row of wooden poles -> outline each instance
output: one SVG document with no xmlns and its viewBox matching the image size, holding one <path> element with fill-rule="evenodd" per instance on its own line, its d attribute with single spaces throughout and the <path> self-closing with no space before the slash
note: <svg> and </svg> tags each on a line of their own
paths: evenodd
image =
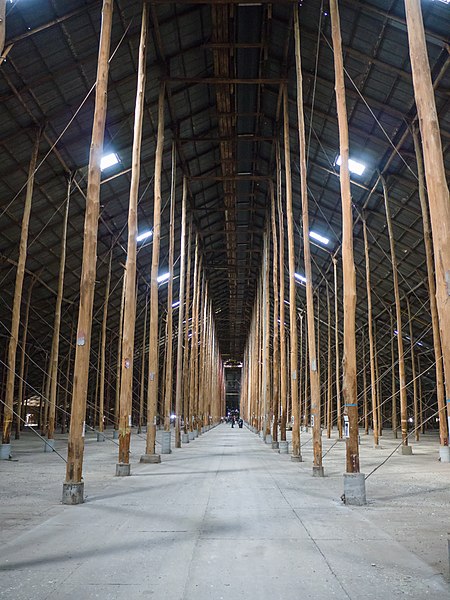
<svg viewBox="0 0 450 600">
<path fill-rule="evenodd" d="M 173 145 L 170 214 L 168 296 L 164 369 L 160 363 L 160 319 L 158 302 L 161 216 L 161 182 L 164 141 L 164 120 L 165 86 L 161 84 L 158 105 L 158 123 L 154 181 L 154 199 L 150 296 L 144 319 L 139 413 L 141 418 L 144 408 L 144 360 L 146 343 L 148 347 L 146 451 L 140 462 L 160 462 L 160 457 L 156 450 L 158 399 L 163 388 L 164 431 L 170 440 L 171 413 L 175 410 L 175 447 L 181 447 L 182 435 L 187 443 L 192 432 L 201 433 L 219 421 L 224 412 L 225 394 L 223 368 L 215 328 L 213 310 L 199 248 L 199 237 L 193 233 L 192 220 L 187 228 L 187 181 L 183 181 L 178 319 L 176 361 L 173 349 L 173 287 L 176 172 L 175 150 Z M 84 484 L 82 478 L 88 385 L 92 371 L 90 367 L 91 341 L 96 270 L 101 168 L 107 101 L 108 66 L 113 10 L 113 0 L 104 0 L 103 5 L 94 117 L 87 184 L 83 255 L 77 328 L 76 332 L 66 478 L 63 488 L 63 503 L 78 504 L 84 500 Z M 130 443 L 132 419 L 133 372 L 135 357 L 137 225 L 137 213 L 146 76 L 146 61 L 148 38 L 148 5 L 144 2 L 140 43 L 129 203 L 127 261 L 124 275 L 118 352 L 115 421 L 118 429 L 119 451 L 116 475 L 130 474 Z M 16 277 L 10 341 L 8 345 L 6 395 L 4 405 L 2 440 L 2 457 L 9 457 L 13 415 L 16 365 L 21 303 L 27 251 L 28 232 L 40 138 L 38 134 L 30 163 Z M 46 393 L 45 427 L 48 445 L 53 448 L 56 418 L 61 315 L 70 191 L 70 182 L 62 236 L 58 291 Z M 111 278 L 111 260 L 105 292 L 99 361 L 98 433 L 104 432 L 104 405 L 107 320 Z M 23 365 L 26 341 L 23 337 L 20 387 L 23 383 Z M 25 322 L 27 327 L 30 305 L 28 301 Z M 162 370 L 165 386 L 159 384 Z M 174 373 L 175 377 L 175 401 L 173 401 Z"/>
<path fill-rule="evenodd" d="M 308 214 L 306 145 L 303 109 L 299 13 L 294 8 L 294 21 L 303 239 L 303 248 L 306 294 L 306 350 L 308 365 L 304 372 L 304 379 L 309 381 L 309 393 L 299 400 L 300 380 L 294 232 L 287 90 L 283 96 L 284 148 L 284 178 L 279 153 L 277 160 L 277 186 L 270 190 L 271 211 L 270 224 L 265 233 L 262 269 L 244 361 L 241 400 L 242 411 L 247 421 L 276 447 L 286 442 L 287 400 L 289 396 L 292 415 L 292 460 L 301 461 L 300 424 L 312 427 L 313 445 L 313 474 L 323 476 L 321 429 L 322 422 L 320 372 L 315 323 Z M 405 0 L 414 90 L 423 145 L 423 160 L 417 128 L 413 130 L 417 161 L 419 193 L 423 216 L 431 315 L 436 365 L 436 386 L 442 460 L 449 461 L 447 417 L 450 424 L 450 252 L 450 205 L 433 91 L 425 43 L 422 17 L 419 0 Z M 343 341 L 343 360 L 340 364 L 336 258 L 333 256 L 335 297 L 335 360 L 336 414 L 339 436 L 346 439 L 346 474 L 360 472 L 358 439 L 359 423 L 357 384 L 357 354 L 355 321 L 356 303 L 355 265 L 353 255 L 353 220 L 348 163 L 349 145 L 338 0 L 331 0 L 330 5 L 335 71 L 335 85 L 341 161 L 340 176 L 342 211 Z M 390 245 L 394 288 L 398 353 L 400 423 L 403 454 L 409 454 L 405 360 L 400 293 L 395 246 L 387 185 L 381 174 L 377 183 L 382 183 Z M 371 404 L 375 446 L 379 443 L 381 410 L 378 398 L 367 228 L 363 222 L 366 265 Z M 284 257 L 284 211 L 282 197 L 282 178 L 284 182 L 288 246 L 289 314 L 289 337 L 286 341 L 285 324 Z M 326 407 L 326 425 L 329 433 L 332 421 L 330 304 L 328 298 L 328 381 Z M 408 303 L 416 427 L 419 420 L 417 385 L 410 308 Z M 397 430 L 397 407 L 393 392 L 392 425 Z M 369 412 L 365 387 L 364 424 L 368 428 Z M 447 410 L 444 393 L 444 373 L 447 384 Z M 289 361 L 285 351 L 289 342 Z M 341 373 L 343 403 L 341 404 Z"/>
<path fill-rule="evenodd" d="M 82 471 L 97 251 L 101 162 L 107 104 L 107 86 L 113 6 L 112 0 L 104 0 L 97 75 L 95 109 L 88 174 L 82 267 L 66 478 L 63 493 L 63 502 L 76 503 L 83 501 Z M 444 381 L 448 382 L 450 375 L 450 254 L 450 203 L 444 168 L 437 116 L 426 48 L 419 0 L 405 0 L 414 88 L 423 147 L 424 169 L 423 197 L 429 211 L 434 255 L 435 311 L 433 326 L 435 349 L 439 335 L 440 352 L 436 352 L 437 364 L 442 359 Z M 343 329 L 342 408 L 347 444 L 346 474 L 359 474 L 358 419 L 355 316 L 356 288 L 353 252 L 353 221 L 348 164 L 349 151 L 343 63 L 337 0 L 330 2 L 334 54 L 341 163 L 340 174 L 343 223 L 342 257 L 344 325 Z M 127 262 L 125 280 L 121 343 L 119 414 L 119 474 L 129 474 L 130 425 L 136 307 L 136 259 L 137 207 L 146 67 L 148 6 L 144 2 L 139 58 L 138 86 L 135 115 L 132 174 L 129 207 Z M 294 229 L 287 94 L 284 90 L 284 156 L 289 276 L 289 367 L 281 362 L 286 346 L 281 327 L 273 349 L 280 352 L 279 380 L 280 437 L 286 436 L 286 397 L 290 396 L 292 415 L 292 458 L 300 461 L 300 407 L 298 397 L 298 339 L 296 297 Z M 198 259 L 194 290 L 202 307 L 191 312 L 203 325 L 203 342 L 199 342 L 198 332 L 192 331 L 189 377 L 194 395 L 184 422 L 205 423 L 207 393 L 215 390 L 219 409 L 211 407 L 209 416 L 218 417 L 223 409 L 223 372 L 214 328 L 212 307 L 207 297 L 207 283 L 201 271 Z M 158 299 L 158 277 L 160 238 L 162 156 L 164 140 L 164 86 L 161 86 L 158 107 L 158 131 L 155 161 L 153 238 L 149 316 L 149 356 L 146 454 L 140 460 L 155 462 L 156 414 L 159 388 Z M 266 259 L 246 355 L 244 377 L 247 401 L 243 395 L 243 407 L 253 415 L 258 402 L 263 402 L 262 413 L 265 433 L 270 425 L 271 391 L 269 377 L 268 261 L 269 239 L 267 233 L 265 243 Z M 10 342 L 8 350 L 8 369 L 2 445 L 8 447 L 11 433 L 15 364 L 30 212 L 39 143 L 37 139 L 30 165 L 15 288 Z M 303 235 L 306 285 L 307 348 L 311 402 L 310 408 L 314 445 L 314 473 L 323 474 L 320 429 L 320 384 L 314 326 L 314 315 L 309 236 Z M 303 231 L 309 232 L 300 45 L 299 13 L 294 8 L 298 120 Z M 398 339 L 401 429 L 405 447 L 407 443 L 406 400 L 400 311 L 397 282 L 395 286 Z M 176 441 L 180 440 L 182 379 L 178 369 L 181 355 L 177 352 Z M 278 302 L 279 319 L 283 323 L 284 299 L 284 278 L 280 276 L 277 296 L 283 299 Z M 271 188 L 272 216 L 272 236 L 276 233 L 274 205 L 280 194 Z M 282 209 L 278 206 L 280 258 L 283 251 Z M 49 407 L 49 431 L 54 427 L 54 405 L 51 399 Z M 255 361 L 255 352 L 260 344 L 262 349 L 262 368 Z M 390 234 L 394 276 L 396 272 L 394 242 L 391 229 Z M 52 353 L 52 369 L 57 369 L 58 351 Z M 183 222 L 186 227 L 186 191 L 184 187 Z M 194 392 L 201 387 L 205 391 L 202 403 Z M 60 315 L 61 299 L 58 294 L 56 316 Z M 178 325 L 178 344 L 183 329 Z M 433 279 L 433 270 L 429 265 L 429 277 Z M 337 372 L 341 370 L 336 352 Z M 261 398 L 256 397 L 258 389 L 263 391 Z M 263 328 L 255 326 L 259 317 Z M 388 200 L 384 184 L 387 213 Z M 434 298 L 430 282 L 430 299 Z M 165 411 L 165 428 L 169 420 Z M 53 331 L 56 339 L 59 326 Z"/>
</svg>

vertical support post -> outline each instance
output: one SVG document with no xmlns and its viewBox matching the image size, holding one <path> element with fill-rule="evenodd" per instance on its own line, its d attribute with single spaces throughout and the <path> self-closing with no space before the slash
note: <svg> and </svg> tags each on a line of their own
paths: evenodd
<svg viewBox="0 0 450 600">
<path fill-rule="evenodd" d="M 106 440 L 103 434 L 104 428 L 104 411 L 105 382 L 106 360 L 106 350 L 107 328 L 108 309 L 110 292 L 112 259 L 113 251 L 111 247 L 108 268 L 108 272 L 105 290 L 103 309 L 103 317 L 102 321 L 100 369 L 99 396 L 98 425 L 98 431 L 97 440 L 102 441 Z"/>
<path fill-rule="evenodd" d="M 287 399 L 287 381 L 286 374 L 287 370 L 286 357 L 286 340 L 285 317 L 285 277 L 284 254 L 285 248 L 284 225 L 284 218 L 282 198 L 281 158 L 280 153 L 280 145 L 277 140 L 276 146 L 277 192 L 278 218 L 279 238 L 279 296 L 280 340 L 280 371 L 281 375 L 280 382 L 281 411 L 280 424 L 280 440 L 286 443 Z"/>
<path fill-rule="evenodd" d="M 59 344 L 61 320 L 61 311 L 63 296 L 66 255 L 67 230 L 70 204 L 71 180 L 68 183 L 67 197 L 62 230 L 59 272 L 57 296 L 56 302 L 52 346 L 52 362 L 50 366 L 50 377 L 51 379 L 49 405 L 49 412 L 47 434 L 47 441 L 44 445 L 44 451 L 52 451 L 54 447 L 54 438 L 56 411 L 56 406 L 58 379 L 59 355 Z"/>
<path fill-rule="evenodd" d="M 121 376 L 119 408 L 119 449 L 116 476 L 130 476 L 130 466 L 129 462 L 132 416 L 132 403 L 136 304 L 137 211 L 140 175 L 142 134 L 145 96 L 147 43 L 148 31 L 148 6 L 145 1 L 143 5 L 138 64 L 137 89 L 136 95 L 132 157 L 132 166 L 128 215 L 128 238 L 125 283 L 126 287 L 125 296 L 122 339 Z"/>
<path fill-rule="evenodd" d="M 373 323 L 372 318 L 373 314 L 372 307 L 371 280 L 369 249 L 366 220 L 363 218 L 363 229 L 364 245 L 366 269 L 366 281 L 367 301 L 368 323 L 369 345 L 370 374 L 371 390 L 371 403 L 373 426 L 374 447 L 377 448 L 379 445 L 378 408 L 377 397 L 377 388 L 375 370 L 375 355 L 373 331 Z"/>
<path fill-rule="evenodd" d="M 393 435 L 395 439 L 397 439 L 398 433 L 397 408 L 396 388 L 395 365 L 395 338 L 394 329 L 395 331 L 392 309 L 390 309 L 390 324 L 391 344 L 390 342 L 391 350 L 391 386 L 392 408 L 392 425 Z"/>
<path fill-rule="evenodd" d="M 402 328 L 401 305 L 398 278 L 398 270 L 395 249 L 395 242 L 389 204 L 388 192 L 386 182 L 384 178 L 380 176 L 382 182 L 387 222 L 390 244 L 394 291 L 396 311 L 397 340 L 400 388 L 400 409 L 401 427 L 402 443 L 401 452 L 404 456 L 412 454 L 412 450 L 408 443 L 407 403 L 406 385 Z"/>
<path fill-rule="evenodd" d="M 270 183 L 271 213 L 272 247 L 273 273 L 272 271 L 273 278 L 272 282 L 273 288 L 273 351 L 272 356 L 273 386 L 273 410 L 274 416 L 272 430 L 272 448 L 279 448 L 278 435 L 279 418 L 280 406 L 280 396 L 279 392 L 280 380 L 280 358 L 279 335 L 279 307 L 280 301 L 279 294 L 278 241 L 276 221 L 276 215 L 275 194 L 272 181 Z"/>
<path fill-rule="evenodd" d="M 439 319 L 446 390 L 446 400 L 448 427 L 450 431 L 450 267 L 450 205 L 449 190 L 446 177 L 438 119 L 428 58 L 420 0 L 405 0 L 405 9 L 410 52 L 412 76 L 415 96 L 423 145 L 425 172 L 432 229 L 436 280 L 436 300 Z M 448 451 L 445 460 L 450 461 L 450 455 Z"/>
<path fill-rule="evenodd" d="M 331 439 L 332 421 L 332 350 L 331 327 L 331 315 L 330 296 L 328 284 L 326 293 L 327 297 L 327 416 L 326 420 L 327 432 L 327 438 Z"/>
<path fill-rule="evenodd" d="M 146 354 L 147 330 L 148 313 L 149 305 L 147 294 L 145 294 L 145 306 L 144 325 L 142 342 L 141 351 L 141 367 L 139 408 L 138 431 L 139 434 L 142 433 L 142 429 L 144 417 L 144 408 L 146 371 L 145 367 L 146 361 Z"/>
<path fill-rule="evenodd" d="M 117 344 L 116 382 L 115 395 L 114 420 L 114 434 L 113 432 L 114 439 L 118 439 L 119 435 L 119 417 L 120 395 L 120 390 L 122 370 L 122 348 L 123 326 L 126 285 L 126 269 L 124 269 L 122 287 L 121 301 L 119 321 L 119 328 Z"/>
<path fill-rule="evenodd" d="M 344 415 L 348 424 L 348 432 L 346 438 L 346 473 L 344 477 L 344 486 L 345 502 L 349 504 L 366 504 L 364 475 L 360 473 L 358 434 L 358 412 L 357 389 L 355 318 L 356 306 L 356 281 L 353 251 L 353 223 L 349 168 L 348 166 L 349 154 L 348 128 L 345 92 L 344 73 L 339 11 L 337 0 L 330 0 L 330 7 L 334 56 L 336 101 L 338 116 L 341 164 L 340 171 L 340 186 L 341 190 L 343 235 L 342 246 L 344 300 L 344 353 L 343 357 L 344 377 L 343 381 L 344 409 Z"/>
<path fill-rule="evenodd" d="M 189 413 L 189 376 L 190 372 L 189 367 L 189 315 L 193 314 L 190 305 L 191 271 L 191 258 L 192 220 L 190 220 L 189 225 L 187 262 L 186 285 L 185 298 L 183 299 L 185 307 L 184 328 L 184 343 L 183 366 L 183 383 L 182 390 L 183 394 L 182 401 L 183 427 L 183 443 L 189 443 L 189 426 L 189 421 L 188 417 Z"/>
<path fill-rule="evenodd" d="M 413 386 L 413 404 L 414 418 L 415 440 L 419 442 L 420 432 L 418 399 L 418 388 L 416 376 L 416 366 L 415 357 L 414 342 L 412 317 L 410 303 L 408 296 L 406 299 L 407 305 L 407 310 L 409 326 L 410 347 L 411 359 L 412 374 Z"/>
<path fill-rule="evenodd" d="M 175 422 L 175 448 L 181 448 L 181 424 L 182 406 L 183 384 L 183 330 L 185 291 L 185 281 L 186 227 L 186 211 L 187 183 L 185 177 L 183 180 L 182 205 L 181 233 L 180 246 L 181 244 L 180 256 L 180 272 L 178 317 L 177 348 L 176 377 L 175 408 L 176 419 Z M 187 306 L 186 313 L 189 311 Z"/>
<path fill-rule="evenodd" d="M 66 474 L 62 502 L 66 504 L 78 504 L 84 502 L 84 483 L 82 479 L 82 472 L 84 448 L 85 420 L 89 367 L 93 305 L 95 284 L 101 169 L 100 165 L 103 150 L 104 132 L 106 120 L 109 58 L 113 9 L 113 0 L 103 0 L 102 17 L 97 74 L 95 105 L 88 173 L 82 269 L 80 285 L 80 300 L 76 342 L 76 349 L 74 369 L 74 381 Z"/>
<path fill-rule="evenodd" d="M 288 106 L 288 91 L 286 85 L 283 91 L 283 109 L 284 141 L 285 167 L 286 199 L 286 214 L 288 234 L 289 291 L 290 337 L 290 382 L 292 414 L 293 419 L 292 430 L 292 453 L 291 460 L 300 462 L 302 459 L 300 449 L 300 431 L 298 397 L 298 346 L 297 323 L 296 295 L 295 262 L 294 221 L 292 202 L 292 186 L 291 169 L 289 117 Z"/>
<path fill-rule="evenodd" d="M 160 462 L 160 456 L 155 453 L 156 435 L 156 419 L 158 395 L 159 366 L 158 317 L 158 276 L 160 245 L 161 213 L 161 180 L 164 140 L 164 108 L 165 86 L 162 82 L 159 90 L 157 142 L 155 162 L 154 193 L 153 237 L 152 252 L 150 303 L 149 346 L 149 362 L 147 408 L 147 426 L 146 453 L 140 457 L 141 462 Z"/>
<path fill-rule="evenodd" d="M 416 158 L 418 179 L 418 189 L 422 215 L 424 244 L 426 257 L 429 297 L 433 336 L 433 342 L 436 365 L 436 388 L 439 417 L 440 455 L 441 461 L 446 462 L 450 462 L 449 434 L 447 425 L 445 401 L 444 384 L 443 363 L 436 295 L 436 284 L 433 261 L 432 237 L 429 213 L 427 203 L 425 179 L 423 160 L 417 127 L 414 126 L 412 131 Z"/>
<path fill-rule="evenodd" d="M 339 337 L 339 323 L 338 300 L 338 287 L 337 264 L 337 260 L 335 256 L 332 257 L 334 278 L 334 305 L 335 327 L 335 373 L 336 395 L 336 412 L 338 435 L 339 440 L 343 440 L 342 416 L 341 397 L 341 367 L 340 360 Z"/>
</svg>

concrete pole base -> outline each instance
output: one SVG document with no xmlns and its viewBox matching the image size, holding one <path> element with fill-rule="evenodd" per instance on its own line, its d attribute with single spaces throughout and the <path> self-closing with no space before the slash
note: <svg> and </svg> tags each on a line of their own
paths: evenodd
<svg viewBox="0 0 450 600">
<path fill-rule="evenodd" d="M 193 434 L 194 432 L 194 439 L 198 438 L 199 433 L 198 430 L 199 429 L 194 429 Z"/>
<path fill-rule="evenodd" d="M 170 454 L 171 452 L 171 432 L 169 431 L 164 431 L 162 432 L 161 443 L 161 454 Z"/>
<path fill-rule="evenodd" d="M 189 439 L 189 441 L 193 441 L 195 438 L 195 436 L 194 431 L 189 431 L 188 435 Z"/>
<path fill-rule="evenodd" d="M 117 463 L 116 466 L 116 476 L 118 477 L 122 477 L 129 476 L 131 473 L 130 463 Z"/>
<path fill-rule="evenodd" d="M 69 505 L 75 505 L 84 503 L 84 481 L 79 483 L 64 483 L 63 485 L 62 504 Z"/>
<path fill-rule="evenodd" d="M 9 460 L 11 457 L 11 444 L 0 444 L 0 460 Z"/>
<path fill-rule="evenodd" d="M 291 461 L 294 462 L 302 462 L 303 460 L 301 455 L 291 455 Z"/>
<path fill-rule="evenodd" d="M 118 430 L 113 430 L 113 439 L 115 440 L 119 439 L 119 434 Z"/>
<path fill-rule="evenodd" d="M 362 506 L 366 504 L 365 475 L 362 473 L 344 473 L 344 501 L 346 505 Z"/>
<path fill-rule="evenodd" d="M 289 452 L 289 442 L 287 441 L 280 441 L 279 444 L 279 453 L 282 454 L 288 454 Z"/>
<path fill-rule="evenodd" d="M 440 461 L 444 463 L 449 463 L 450 461 L 450 446 L 440 446 L 439 451 L 439 453 Z"/>
<path fill-rule="evenodd" d="M 402 445 L 400 448 L 400 454 L 408 456 L 413 454 L 412 447 L 408 445 L 409 446 Z"/>
<path fill-rule="evenodd" d="M 44 443 L 44 452 L 53 452 L 54 450 L 55 440 L 53 439 L 46 439 Z"/>
<path fill-rule="evenodd" d="M 312 472 L 312 476 L 315 477 L 323 477 L 325 476 L 324 471 L 324 467 L 322 466 L 313 466 Z"/>
<path fill-rule="evenodd" d="M 160 455 L 156 454 L 145 454 L 140 456 L 140 463 L 153 464 L 161 463 L 161 459 Z"/>
<path fill-rule="evenodd" d="M 277 441 L 272 441 L 272 449 L 277 450 L 279 449 L 279 442 Z"/>
<path fill-rule="evenodd" d="M 272 443 L 272 435 L 270 434 L 266 434 L 265 439 L 265 443 L 271 445 Z"/>
<path fill-rule="evenodd" d="M 186 444 L 189 443 L 189 434 L 187 433 L 182 433 L 181 435 L 181 439 L 182 443 Z"/>
<path fill-rule="evenodd" d="M 105 435 L 101 432 L 97 432 L 97 442 L 105 442 L 106 440 L 106 439 Z"/>
</svg>

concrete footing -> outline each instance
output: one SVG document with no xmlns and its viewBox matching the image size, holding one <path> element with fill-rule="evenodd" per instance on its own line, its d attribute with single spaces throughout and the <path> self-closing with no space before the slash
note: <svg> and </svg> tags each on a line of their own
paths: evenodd
<svg viewBox="0 0 450 600">
<path fill-rule="evenodd" d="M 182 433 L 181 435 L 181 439 L 182 443 L 186 444 L 189 443 L 189 434 L 187 433 Z"/>
<path fill-rule="evenodd" d="M 366 504 L 365 475 L 362 473 L 344 473 L 344 501 L 346 505 L 350 505 L 361 506 Z"/>
<path fill-rule="evenodd" d="M 54 439 L 49 439 L 44 441 L 44 452 L 52 452 L 54 451 L 55 441 Z"/>
<path fill-rule="evenodd" d="M 402 455 L 406 455 L 408 456 L 413 454 L 412 447 L 408 445 L 407 446 L 403 445 L 400 448 L 400 454 Z"/>
<path fill-rule="evenodd" d="M 117 430 L 113 430 L 113 439 L 116 440 L 119 438 L 119 431 Z"/>
<path fill-rule="evenodd" d="M 106 440 L 106 438 L 103 432 L 97 432 L 97 442 L 105 442 Z"/>
<path fill-rule="evenodd" d="M 116 476 L 118 477 L 122 477 L 129 476 L 131 473 L 130 463 L 117 463 L 116 466 Z"/>
<path fill-rule="evenodd" d="M 440 461 L 442 462 L 449 463 L 450 461 L 450 446 L 440 446 L 439 449 L 439 453 Z"/>
<path fill-rule="evenodd" d="M 69 505 L 75 505 L 79 504 L 84 503 L 84 481 L 79 483 L 64 483 L 63 485 L 62 504 Z"/>
<path fill-rule="evenodd" d="M 195 439 L 195 436 L 194 431 L 189 431 L 188 433 L 189 441 L 191 441 Z"/>
<path fill-rule="evenodd" d="M 171 432 L 169 431 L 164 431 L 162 432 L 161 441 L 161 454 L 170 454 L 171 452 Z"/>
<path fill-rule="evenodd" d="M 302 462 L 303 460 L 301 455 L 291 455 L 291 461 L 294 462 Z"/>
<path fill-rule="evenodd" d="M 145 454 L 140 456 L 140 463 L 152 464 L 156 464 L 161 462 L 161 458 L 160 455 L 156 454 Z"/>
<path fill-rule="evenodd" d="M 265 439 L 265 443 L 271 445 L 272 443 L 272 435 L 270 434 L 266 434 Z"/>
<path fill-rule="evenodd" d="M 312 476 L 315 477 L 324 477 L 324 467 L 322 466 L 313 466 L 312 472 Z"/>
<path fill-rule="evenodd" d="M 194 429 L 193 434 L 194 432 L 194 439 L 198 438 L 199 434 L 198 429 Z"/>
<path fill-rule="evenodd" d="M 277 450 L 279 449 L 279 442 L 277 441 L 272 441 L 272 449 Z"/>
<path fill-rule="evenodd" d="M 279 453 L 282 454 L 288 454 L 289 452 L 289 442 L 287 441 L 280 441 L 279 444 Z"/>
<path fill-rule="evenodd" d="M 11 444 L 0 444 L 0 460 L 9 460 L 11 456 Z"/>
</svg>

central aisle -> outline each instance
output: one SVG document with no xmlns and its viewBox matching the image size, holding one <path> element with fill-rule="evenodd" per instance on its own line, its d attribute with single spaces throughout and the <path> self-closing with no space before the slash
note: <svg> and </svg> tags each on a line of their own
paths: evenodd
<svg viewBox="0 0 450 600">
<path fill-rule="evenodd" d="M 291 598 L 325 600 L 407 597 L 414 600 L 441 598 L 447 593 L 447 584 L 432 569 L 370 522 L 363 509 L 346 507 L 341 504 L 336 480 L 329 478 L 317 480 L 295 463 L 273 451 L 248 430 L 221 425 L 164 459 L 160 465 L 132 465 L 132 477 L 122 479 L 114 478 L 100 494 L 89 496 L 84 506 L 62 507 L 59 514 L 20 536 L 0 552 L 1 581 L 0 596 L 18 600 L 62 600 L 71 599 L 134 600 L 144 598 L 159 600 L 284 600 Z"/>
</svg>

